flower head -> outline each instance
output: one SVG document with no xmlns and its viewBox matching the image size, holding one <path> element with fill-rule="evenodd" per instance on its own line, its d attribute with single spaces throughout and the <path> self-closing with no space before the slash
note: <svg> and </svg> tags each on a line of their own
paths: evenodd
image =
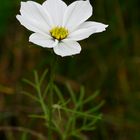
<svg viewBox="0 0 140 140">
<path fill-rule="evenodd" d="M 61 57 L 73 55 L 80 53 L 81 49 L 81 48 L 80 44 L 76 41 L 79 41 L 89 37 L 91 34 L 100 32 L 104 31 L 107 26 L 101 23 L 90 21 L 86 21 L 92 14 L 92 7 L 89 1 L 89 0 L 84 1 L 82 0 L 73 2 L 73 3 L 68 6 L 61 0 L 47 0 L 41 5 L 33 1 L 21 2 L 20 14 L 22 14 L 16 16 L 20 23 L 24 26 L 29 30 L 33 32 L 35 32 L 29 37 L 29 41 L 40 46 L 48 48 L 53 48 L 54 52 L 58 55 L 63 56 Z"/>
</svg>

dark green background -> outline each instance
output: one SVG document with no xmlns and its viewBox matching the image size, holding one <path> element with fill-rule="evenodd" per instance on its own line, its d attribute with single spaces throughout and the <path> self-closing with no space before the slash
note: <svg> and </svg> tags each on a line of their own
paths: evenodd
<svg viewBox="0 0 140 140">
<path fill-rule="evenodd" d="M 100 110 L 103 114 L 103 121 L 98 122 L 96 131 L 86 133 L 86 134 L 90 140 L 139 140 L 140 138 L 140 95 L 140 12 L 139 8 L 140 2 L 137 0 L 90 0 L 93 7 L 93 16 L 89 19 L 104 23 L 109 25 L 106 32 L 103 32 L 98 34 L 94 34 L 87 39 L 80 42 L 82 49 L 81 54 L 73 57 L 67 57 L 63 58 L 59 57 L 59 65 L 57 69 L 57 74 L 56 83 L 59 85 L 64 85 L 66 80 L 71 82 L 73 90 L 78 91 L 80 85 L 85 85 L 88 96 L 97 90 L 100 90 L 100 94 L 97 101 L 105 100 L 105 104 Z M 0 3 L 0 128 L 6 125 L 17 126 L 29 125 L 25 122 L 31 122 L 27 116 L 31 112 L 35 105 L 27 98 L 19 94 L 19 93 L 25 85 L 20 81 L 24 77 L 32 77 L 32 73 L 33 69 L 37 69 L 40 73 L 43 69 L 48 68 L 52 57 L 50 52 L 46 49 L 34 45 L 28 42 L 28 38 L 31 33 L 18 23 L 15 17 L 19 12 L 20 4 L 20 0 L 1 0 Z M 0 139 L 3 140 L 15 140 L 12 137 L 9 139 L 5 137 L 5 131 L 0 131 Z M 73 2 L 73 0 L 65 0 L 65 2 L 69 3 Z M 39 123 L 35 125 L 41 130 Z M 43 2 L 42 0 L 38 1 L 39 2 Z"/>
</svg>

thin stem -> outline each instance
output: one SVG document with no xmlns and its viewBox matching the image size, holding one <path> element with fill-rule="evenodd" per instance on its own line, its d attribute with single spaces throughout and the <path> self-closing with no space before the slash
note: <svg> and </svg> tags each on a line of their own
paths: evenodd
<svg viewBox="0 0 140 140">
<path fill-rule="evenodd" d="M 39 80 L 37 72 L 36 71 L 34 72 L 35 76 L 36 88 L 38 95 L 41 106 L 45 116 L 46 124 L 48 119 L 47 117 L 48 113 L 47 110 L 46 105 L 42 96 L 41 91 Z"/>
<path fill-rule="evenodd" d="M 55 54 L 51 64 L 50 75 L 50 80 L 49 85 L 50 85 L 49 89 L 48 100 L 49 114 L 48 118 L 49 116 L 48 121 L 49 125 L 48 134 L 48 139 L 51 140 L 52 140 L 52 115 L 53 111 L 52 113 L 53 107 L 52 109 L 53 105 L 53 97 L 54 83 L 54 76 L 56 64 L 56 57 Z"/>
<path fill-rule="evenodd" d="M 1 126 L 3 127 L 0 127 L 0 131 L 8 131 L 12 130 L 13 131 L 19 131 L 28 133 L 36 137 L 41 140 L 46 140 L 46 137 L 40 133 L 37 132 L 29 129 L 28 128 L 18 127 L 5 126 Z"/>
</svg>

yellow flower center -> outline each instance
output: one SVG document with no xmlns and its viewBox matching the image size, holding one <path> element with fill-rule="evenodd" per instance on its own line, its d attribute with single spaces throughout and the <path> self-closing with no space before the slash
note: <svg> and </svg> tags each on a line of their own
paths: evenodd
<svg viewBox="0 0 140 140">
<path fill-rule="evenodd" d="M 63 27 L 59 27 L 57 26 L 52 29 L 50 31 L 51 36 L 56 39 L 59 40 L 65 39 L 68 35 L 69 33 L 67 29 Z"/>
</svg>

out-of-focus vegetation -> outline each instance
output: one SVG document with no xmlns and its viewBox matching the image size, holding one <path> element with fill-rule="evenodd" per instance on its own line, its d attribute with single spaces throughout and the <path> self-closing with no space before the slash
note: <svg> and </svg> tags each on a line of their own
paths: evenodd
<svg viewBox="0 0 140 140">
<path fill-rule="evenodd" d="M 85 85 L 86 95 L 87 96 L 91 95 L 95 90 L 100 90 L 100 96 L 98 96 L 97 103 L 105 99 L 105 104 L 100 110 L 103 114 L 103 119 L 97 124 L 97 128 L 93 132 L 89 132 L 85 134 L 89 140 L 140 140 L 140 127 L 139 123 L 140 119 L 140 72 L 140 22 L 139 6 L 140 4 L 138 0 L 94 0 L 90 0 L 93 6 L 94 11 L 91 20 L 93 20 L 109 24 L 107 31 L 102 33 L 93 35 L 87 39 L 80 42 L 82 49 L 81 54 L 73 57 L 59 58 L 59 67 L 57 67 L 57 73 L 55 81 L 60 87 L 64 88 L 66 82 L 69 82 L 74 91 L 78 93 L 81 85 Z M 24 77 L 32 78 L 32 71 L 36 69 L 41 72 L 50 67 L 50 62 L 52 58 L 50 52 L 46 49 L 34 45 L 28 42 L 28 39 L 30 32 L 20 25 L 18 21 L 16 20 L 15 15 L 19 13 L 20 1 L 18 0 L 4 0 L 0 2 L 0 78 L 0 140 L 13 140 L 23 133 L 23 140 L 27 132 L 31 131 L 30 133 L 34 136 L 41 134 L 39 133 L 45 134 L 42 122 L 31 119 L 28 115 L 33 112 L 37 112 L 38 110 L 37 105 L 27 97 L 21 94 L 21 91 L 27 86 L 20 80 Z M 64 1 L 68 3 L 73 2 L 72 0 Z M 90 104 L 90 108 L 95 104 Z M 36 2 L 43 2 L 43 0 L 38 1 Z M 21 130 L 26 127 L 28 129 Z M 27 138 L 31 138 L 30 134 Z M 32 130 L 28 130 L 29 127 Z"/>
</svg>

